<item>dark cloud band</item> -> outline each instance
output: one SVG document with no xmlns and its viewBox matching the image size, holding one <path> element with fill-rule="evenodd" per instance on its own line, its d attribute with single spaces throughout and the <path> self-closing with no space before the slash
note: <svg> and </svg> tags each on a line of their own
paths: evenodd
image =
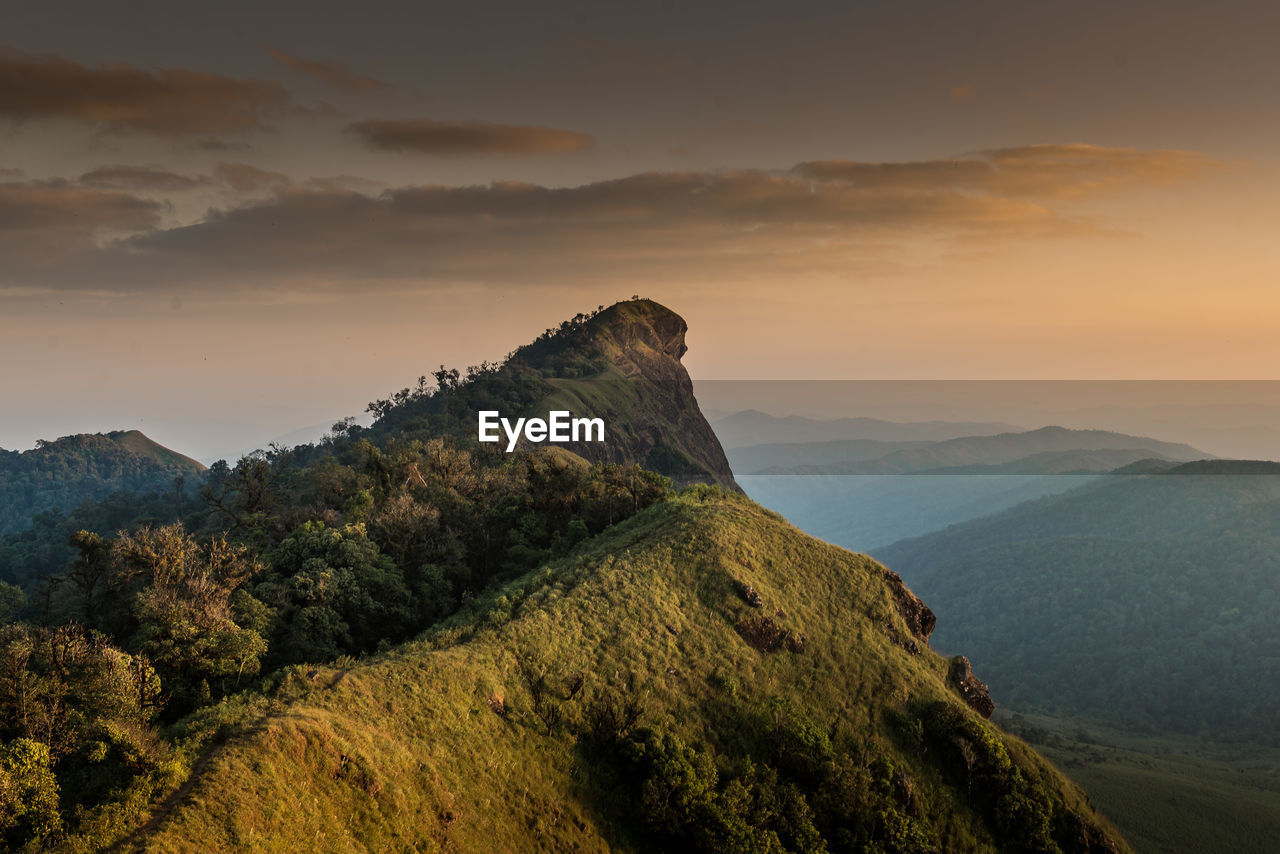
<svg viewBox="0 0 1280 854">
<path fill-rule="evenodd" d="M 309 60 L 271 49 L 270 54 L 282 65 L 294 71 L 309 75 L 337 88 L 353 92 L 365 92 L 389 88 L 389 84 L 377 79 L 357 74 L 337 63 Z"/>
<path fill-rule="evenodd" d="M 475 154 L 486 155 L 519 155 L 552 154 L 582 151 L 595 147 L 595 137 L 574 131 L 538 126 L 507 125 L 476 121 L 442 121 L 423 119 L 405 120 L 370 120 L 353 123 L 346 127 L 346 132 L 356 135 L 370 148 L 394 152 L 452 156 Z"/>
<path fill-rule="evenodd" d="M 91 67 L 53 56 L 35 56 L 14 52 L 0 53 L 0 115 L 19 120 L 42 118 L 72 119 L 110 130 L 136 132 L 174 138 L 262 129 L 268 119 L 298 110 L 283 87 L 271 81 L 233 78 L 215 74 L 181 69 L 164 69 L 153 72 L 122 63 Z"/>
<path fill-rule="evenodd" d="M 971 158 L 895 164 L 836 161 L 803 164 L 788 170 L 648 173 L 561 189 L 509 181 L 480 186 L 415 186 L 366 196 L 337 182 L 299 182 L 243 164 L 222 164 L 216 178 L 241 192 L 241 202 L 182 227 L 155 229 L 153 204 L 119 194 L 92 198 L 104 211 L 99 228 L 132 226 L 137 233 L 102 245 L 90 256 L 72 256 L 55 275 L 43 262 L 35 274 L 21 240 L 8 243 L 9 258 L 0 257 L 0 285 L 74 287 L 89 265 L 96 287 L 144 287 L 153 282 L 234 287 L 228 283 L 311 287 L 320 282 L 368 287 L 389 280 L 419 288 L 460 281 L 529 282 L 652 274 L 714 277 L 809 269 L 846 270 L 880 248 L 922 240 L 961 240 L 969 244 L 1097 232 L 1100 228 L 1067 207 L 1070 200 L 1129 186 L 1165 183 L 1214 167 L 1214 162 L 1194 153 L 1073 146 L 1043 146 L 985 152 Z M 0 218 L 0 232 L 21 220 L 24 200 L 37 212 L 43 199 L 68 216 L 71 188 L 12 183 L 8 221 Z M 82 249 L 86 232 L 83 228 L 68 239 Z"/>
</svg>

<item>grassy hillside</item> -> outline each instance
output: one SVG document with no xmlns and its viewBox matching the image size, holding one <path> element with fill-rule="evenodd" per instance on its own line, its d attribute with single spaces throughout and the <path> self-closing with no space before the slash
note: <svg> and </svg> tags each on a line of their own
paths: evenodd
<svg viewBox="0 0 1280 854">
<path fill-rule="evenodd" d="M 159 444 L 136 429 L 126 431 L 113 431 L 105 435 L 110 439 L 136 456 L 153 460 L 163 466 L 184 471 L 193 474 L 203 472 L 206 468 L 202 463 Z"/>
<path fill-rule="evenodd" d="M 148 492 L 154 489 L 172 489 L 174 479 L 179 477 L 195 479 L 206 470 L 202 464 L 156 443 L 137 430 L 95 434 L 81 434 L 41 443 L 34 449 L 22 453 L 0 450 L 0 536 L 23 530 L 29 526 L 33 517 L 45 511 L 69 511 L 83 502 L 101 500 L 115 491 Z"/>
<path fill-rule="evenodd" d="M 702 488 L 652 507 L 591 541 L 567 558 L 522 576 L 418 640 L 359 665 L 288 670 L 273 701 L 230 700 L 246 726 L 199 764 L 190 781 L 126 847 L 141 850 L 380 851 L 671 850 L 865 850 L 870 851 L 1129 850 L 1103 833 L 1079 791 L 1020 741 L 1002 734 L 963 705 L 947 681 L 948 663 L 917 642 L 898 602 L 909 602 L 875 562 L 816 541 L 745 499 Z"/>
</svg>

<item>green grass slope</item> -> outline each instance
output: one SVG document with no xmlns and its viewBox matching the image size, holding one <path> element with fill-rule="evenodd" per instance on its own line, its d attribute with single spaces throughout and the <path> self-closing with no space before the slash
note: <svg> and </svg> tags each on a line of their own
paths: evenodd
<svg viewBox="0 0 1280 854">
<path fill-rule="evenodd" d="M 154 441 L 138 430 L 113 431 L 105 435 L 118 445 L 136 456 L 153 460 L 166 468 L 197 475 L 205 471 L 207 467 L 194 459 L 166 447 Z"/>
<path fill-rule="evenodd" d="M 523 576 L 412 643 L 346 668 L 295 668 L 280 679 L 275 700 L 231 700 L 222 715 L 245 720 L 239 731 L 197 763 L 190 779 L 122 849 L 154 851 L 607 851 L 612 850 L 1129 851 L 1087 804 L 1081 792 L 1035 752 L 969 710 L 948 683 L 949 663 L 912 636 L 910 596 L 876 562 L 813 539 L 743 497 L 695 487 L 605 532 L 562 560 Z"/>
</svg>

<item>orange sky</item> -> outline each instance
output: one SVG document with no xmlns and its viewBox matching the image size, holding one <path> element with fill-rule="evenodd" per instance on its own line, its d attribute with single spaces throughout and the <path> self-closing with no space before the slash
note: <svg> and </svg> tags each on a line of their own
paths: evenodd
<svg viewBox="0 0 1280 854">
<path fill-rule="evenodd" d="M 689 371 L 701 378 L 1274 378 L 1280 351 L 1273 320 L 1280 312 L 1280 162 L 1272 149 L 1277 62 L 1268 43 L 1276 12 L 1267 4 L 1100 4 L 1056 10 L 1046 4 L 936 4 L 933 14 L 817 4 L 801 13 L 766 3 L 692 9 L 679 18 L 553 9 L 535 20 L 513 4 L 490 3 L 427 20 L 409 4 L 375 4 L 363 30 L 346 6 L 317 4 L 305 28 L 264 12 L 246 41 L 247 11 L 235 3 L 138 28 L 87 4 L 77 26 L 36 8 L 17 15 L 0 63 L 0 289 L 0 447 L 20 448 L 68 432 L 136 427 L 198 457 L 227 453 L 351 413 L 441 363 L 464 365 L 498 357 L 568 315 L 638 293 L 668 304 L 690 321 Z"/>
</svg>

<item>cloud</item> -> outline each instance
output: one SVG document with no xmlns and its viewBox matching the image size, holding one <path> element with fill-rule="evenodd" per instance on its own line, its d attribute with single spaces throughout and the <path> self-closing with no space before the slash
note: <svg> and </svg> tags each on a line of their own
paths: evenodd
<svg viewBox="0 0 1280 854">
<path fill-rule="evenodd" d="M 1014 197 L 1032 197 L 1044 199 L 1069 199 L 1099 196 L 1132 186 L 1169 184 L 1218 168 L 1222 165 L 1203 154 L 1180 150 L 1148 150 L 1080 144 L 1042 144 L 986 150 L 958 159 L 892 163 L 876 163 L 836 160 L 808 162 L 794 167 L 796 173 L 822 181 L 844 181 L 863 188 L 894 187 L 937 191 L 946 190 Z"/>
<path fill-rule="evenodd" d="M 245 194 L 269 193 L 180 227 L 158 229 L 142 218 L 138 232 L 101 247 L 89 261 L 74 257 L 57 277 L 43 270 L 38 282 L 22 278 L 23 268 L 0 257 L 0 285 L 78 287 L 84 279 L 101 288 L 138 289 L 158 284 L 231 289 L 237 287 L 429 287 L 466 282 L 524 283 L 661 278 L 665 280 L 730 281 L 746 276 L 822 270 L 839 276 L 874 261 L 935 248 L 999 246 L 1001 241 L 1097 234 L 1100 226 L 1074 213 L 1069 201 L 1085 194 L 1185 178 L 1212 166 L 1212 161 L 1195 154 L 1068 145 L 998 149 L 959 159 L 886 164 L 838 161 L 802 164 L 787 170 L 653 172 L 564 188 L 506 181 L 476 186 L 413 186 L 368 194 L 341 180 L 288 183 L 287 177 L 239 164 L 222 164 L 216 174 Z"/>
<path fill-rule="evenodd" d="M 575 152 L 593 148 L 596 140 L 587 134 L 561 129 L 536 126 L 507 125 L 476 121 L 441 121 L 425 119 L 402 120 L 366 120 L 347 125 L 345 132 L 355 134 L 369 147 L 378 150 L 435 155 L 524 155 Z"/>
<path fill-rule="evenodd" d="M 114 165 L 101 167 L 81 175 L 78 182 L 82 186 L 98 189 L 107 189 L 160 192 L 181 192 L 209 186 L 214 182 L 206 176 L 186 176 L 156 167 L 143 166 Z"/>
<path fill-rule="evenodd" d="M 162 69 L 154 72 L 122 63 L 91 67 L 50 55 L 34 56 L 12 51 L 0 52 L 0 116 L 22 121 L 34 119 L 70 119 L 113 131 L 145 133 L 170 138 L 178 138 L 263 129 L 270 118 L 307 111 L 293 104 L 286 90 L 274 81 L 238 79 L 210 73 L 180 69 Z"/>
<path fill-rule="evenodd" d="M 167 207 L 163 203 L 125 193 L 87 188 L 60 181 L 0 183 L 0 263 L 10 272 L 0 277 L 0 284 L 12 285 L 12 274 L 17 273 L 36 283 L 47 277 L 60 281 L 70 271 L 75 275 L 91 274 L 96 261 L 93 257 L 110 237 L 143 232 L 156 226 Z"/>
<path fill-rule="evenodd" d="M 1063 234 L 1081 227 L 1032 202 L 960 194 L 862 190 L 843 183 L 818 184 L 795 175 L 742 171 L 723 173 L 653 173 L 565 189 L 509 182 L 470 187 L 425 186 L 396 189 L 374 196 L 336 189 L 290 188 L 265 201 L 215 213 L 187 227 L 149 232 L 118 244 L 101 266 L 128 270 L 121 280 L 132 288 L 176 268 L 203 284 L 257 281 L 304 288 L 327 284 L 376 287 L 412 282 L 415 288 L 462 282 L 552 282 L 602 277 L 705 275 L 708 269 L 749 271 L 840 253 L 855 253 L 867 242 L 889 235 L 970 234 Z"/>
<path fill-rule="evenodd" d="M 337 63 L 308 60 L 275 50 L 270 50 L 271 55 L 281 64 L 292 70 L 315 77 L 334 87 L 353 92 L 363 92 L 387 88 L 389 84 L 373 78 L 353 73 L 345 67 Z"/>
<path fill-rule="evenodd" d="M 57 230 L 91 231 L 101 229 L 128 231 L 150 227 L 157 222 L 161 204 L 127 194 L 80 187 L 61 181 L 0 183 L 0 229 L 6 233 Z"/>
<path fill-rule="evenodd" d="M 1163 186 L 1221 168 L 1222 164 L 1200 153 L 1182 150 L 1146 150 L 1075 143 L 1071 144 L 1045 144 L 987 150 L 980 153 L 993 167 L 995 178 L 991 189 L 995 192 L 1056 198 L 1082 198 L 1102 195 L 1135 186 Z"/>
<path fill-rule="evenodd" d="M 977 98 L 977 88 L 971 84 L 961 84 L 950 87 L 950 95 L 953 100 L 960 101 L 968 101 Z"/>
<path fill-rule="evenodd" d="M 214 173 L 219 179 L 236 191 L 245 194 L 251 194 L 283 188 L 291 185 L 292 181 L 286 174 L 264 170 L 247 164 L 223 162 L 216 165 Z"/>
<path fill-rule="evenodd" d="M 194 140 L 185 146 L 195 151 L 210 152 L 246 151 L 252 150 L 253 147 L 246 143 L 240 142 L 233 142 L 223 139 L 212 137 Z"/>
</svg>

